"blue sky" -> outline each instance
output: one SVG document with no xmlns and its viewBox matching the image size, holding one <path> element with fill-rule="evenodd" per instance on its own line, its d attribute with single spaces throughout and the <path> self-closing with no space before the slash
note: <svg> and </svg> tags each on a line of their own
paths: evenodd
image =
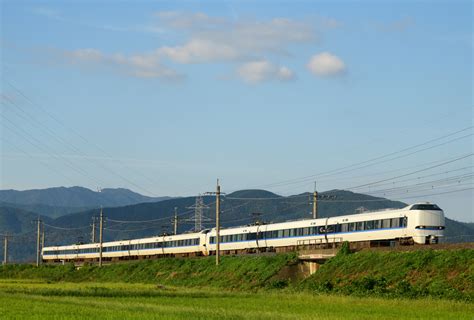
<svg viewBox="0 0 474 320">
<path fill-rule="evenodd" d="M 270 185 L 278 182 L 336 169 L 409 147 L 472 126 L 472 2 L 316 2 L 304 1 L 278 2 L 260 1 L 184 2 L 146 1 L 113 3 L 108 1 L 57 2 L 37 1 L 3 1 L 1 30 L 2 66 L 2 140 L 1 188 L 29 189 L 54 186 L 125 187 L 150 195 L 188 195 L 213 190 L 216 177 L 221 177 L 224 191 L 264 186 L 279 194 L 293 194 L 314 189 L 312 179 L 303 179 L 294 184 Z M 338 175 L 315 177 L 320 190 L 341 189 L 381 180 L 428 167 L 430 162 L 444 162 L 473 152 L 471 129 L 432 144 L 447 142 L 443 145 Z M 472 156 L 406 178 L 439 173 L 430 180 L 465 175 L 456 186 L 435 182 L 430 190 L 416 186 L 402 195 L 401 189 L 417 181 L 389 180 L 400 192 L 387 195 L 408 202 L 421 200 L 437 202 L 446 209 L 447 215 L 462 220 L 473 220 L 473 197 L 472 186 Z M 373 193 L 387 186 L 375 185 L 370 188 L 353 190 Z M 428 195 L 450 191 L 456 192 L 440 195 Z"/>
</svg>

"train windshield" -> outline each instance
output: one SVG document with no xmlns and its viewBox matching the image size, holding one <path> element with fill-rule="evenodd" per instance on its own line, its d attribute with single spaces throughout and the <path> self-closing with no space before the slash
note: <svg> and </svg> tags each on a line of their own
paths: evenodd
<svg viewBox="0 0 474 320">
<path fill-rule="evenodd" d="M 443 209 L 440 209 L 437 205 L 433 204 L 416 204 L 412 206 L 410 210 L 433 210 L 440 211 Z"/>
</svg>

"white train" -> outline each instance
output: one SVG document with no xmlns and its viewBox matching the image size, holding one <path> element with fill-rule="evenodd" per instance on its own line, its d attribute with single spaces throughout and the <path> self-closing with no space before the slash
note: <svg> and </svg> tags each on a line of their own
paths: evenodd
<svg viewBox="0 0 474 320">
<path fill-rule="evenodd" d="M 220 253 L 225 254 L 262 251 L 283 251 L 294 250 L 301 245 L 333 243 L 348 241 L 369 244 L 385 244 L 395 241 L 405 244 L 430 244 L 437 243 L 444 233 L 445 226 L 444 213 L 437 205 L 426 203 L 416 203 L 401 209 L 393 209 L 327 218 L 303 220 L 271 224 L 246 226 L 220 229 Z M 189 233 L 167 236 L 157 236 L 139 239 L 104 242 L 102 247 L 103 261 L 112 261 L 134 259 L 144 259 L 159 256 L 181 256 L 214 255 L 216 248 L 216 229 L 210 229 L 195 233 Z M 44 247 L 42 251 L 42 258 L 44 262 L 73 262 L 98 261 L 100 246 L 97 242 L 88 244 Z"/>
</svg>

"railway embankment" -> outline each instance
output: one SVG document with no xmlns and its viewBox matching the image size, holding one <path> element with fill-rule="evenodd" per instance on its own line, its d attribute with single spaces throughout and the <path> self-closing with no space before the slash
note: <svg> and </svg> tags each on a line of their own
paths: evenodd
<svg viewBox="0 0 474 320">
<path fill-rule="evenodd" d="M 439 298 L 474 301 L 474 249 L 444 249 L 401 250 L 382 251 L 378 250 L 363 250 L 357 253 L 341 252 L 321 266 L 317 272 L 302 281 L 298 286 L 302 289 L 320 293 L 332 293 L 348 295 L 371 296 L 404 297 L 414 298 L 427 296 Z"/>
<path fill-rule="evenodd" d="M 426 297 L 445 298 L 457 300 L 474 301 L 474 249 L 443 249 L 413 250 L 403 251 L 365 250 L 355 253 L 343 249 L 335 257 L 330 259 L 310 277 L 298 261 L 296 253 L 268 255 L 228 256 L 222 257 L 220 266 L 216 269 L 214 257 L 190 258 L 162 258 L 154 260 L 136 261 L 106 265 L 101 268 L 94 265 L 85 265 L 78 269 L 72 265 L 45 265 L 38 268 L 31 265 L 9 265 L 0 267 L 0 279 L 33 279 L 48 282 L 107 282 L 152 283 L 160 287 L 186 287 L 203 288 L 208 287 L 227 290 L 250 291 L 271 289 L 293 291 L 308 291 L 317 294 L 340 294 L 345 295 L 399 297 L 409 298 Z"/>
</svg>

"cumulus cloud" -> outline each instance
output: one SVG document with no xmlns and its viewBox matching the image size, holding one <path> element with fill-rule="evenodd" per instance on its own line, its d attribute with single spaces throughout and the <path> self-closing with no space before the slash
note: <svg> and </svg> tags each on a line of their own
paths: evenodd
<svg viewBox="0 0 474 320">
<path fill-rule="evenodd" d="M 182 45 L 161 48 L 161 53 L 174 61 L 181 63 L 195 63 L 219 61 L 253 60 L 269 54 L 288 55 L 289 47 L 296 44 L 310 43 L 316 41 L 317 37 L 312 27 L 307 24 L 284 18 L 276 18 L 266 21 L 239 21 L 235 22 L 227 19 L 210 17 L 202 13 L 196 14 L 170 13 L 156 13 L 168 27 L 184 29 L 190 33 L 190 38 Z"/>
<path fill-rule="evenodd" d="M 307 63 L 307 68 L 314 74 L 318 76 L 325 77 L 340 75 L 346 73 L 346 66 L 344 62 L 338 57 L 328 52 L 322 52 L 324 53 L 317 54 L 312 56 L 308 64 Z"/>
<path fill-rule="evenodd" d="M 288 68 L 284 66 L 277 66 L 266 60 L 262 60 L 258 61 L 253 61 L 242 64 L 237 70 L 237 73 L 245 82 L 253 84 L 269 80 L 275 80 L 286 81 L 294 79 L 294 73 Z"/>
<path fill-rule="evenodd" d="M 234 46 L 205 39 L 196 38 L 191 40 L 184 45 L 172 47 L 165 46 L 157 49 L 157 53 L 162 56 L 166 57 L 176 62 L 185 64 L 190 63 L 204 63 L 209 62 L 232 61 L 240 57 L 241 53 Z"/>
<path fill-rule="evenodd" d="M 154 23 L 148 26 L 154 32 L 167 33 L 174 32 L 182 37 L 182 41 L 172 45 L 163 44 L 148 52 L 131 55 L 115 54 L 107 54 L 95 49 L 82 49 L 65 52 L 69 62 L 76 63 L 99 64 L 118 68 L 135 77 L 150 78 L 177 79 L 183 76 L 169 66 L 176 64 L 198 64 L 227 63 L 234 66 L 236 76 L 248 83 L 258 83 L 269 80 L 286 81 L 295 79 L 295 73 L 287 67 L 276 64 L 271 60 L 291 57 L 291 51 L 293 47 L 318 43 L 319 37 L 314 27 L 316 25 L 321 29 L 336 28 L 341 26 L 340 22 L 331 18 L 324 18 L 318 23 L 308 23 L 286 18 L 276 18 L 264 20 L 236 19 L 210 16 L 204 13 L 185 13 L 177 11 L 161 11 L 154 14 Z M 343 73 L 346 68 L 344 62 L 339 58 L 328 53 L 323 53 L 313 57 L 308 65 L 309 70 L 319 76 L 329 76 Z"/>
</svg>

